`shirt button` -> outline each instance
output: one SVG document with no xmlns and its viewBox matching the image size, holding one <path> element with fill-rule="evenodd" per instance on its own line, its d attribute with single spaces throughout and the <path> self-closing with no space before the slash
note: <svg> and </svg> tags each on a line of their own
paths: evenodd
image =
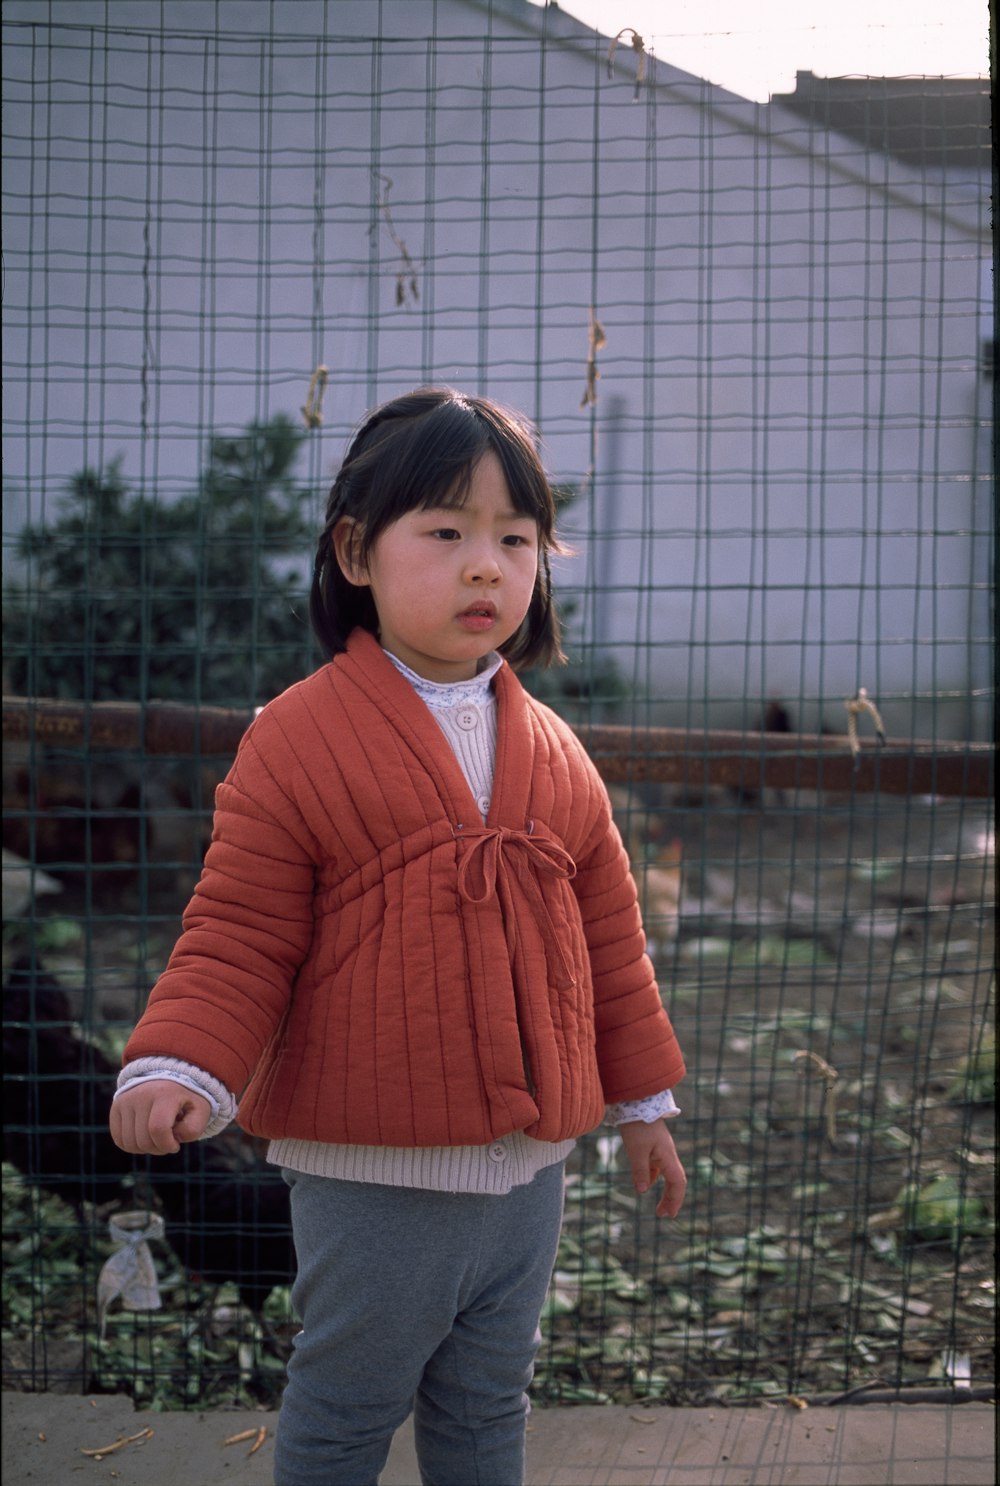
<svg viewBox="0 0 1000 1486">
<path fill-rule="evenodd" d="M 481 814 L 485 817 L 488 813 L 490 802 L 490 796 L 485 794 L 477 797 L 477 806 Z"/>
<path fill-rule="evenodd" d="M 455 720 L 459 728 L 465 731 L 470 731 L 475 729 L 478 724 L 478 713 L 474 710 L 470 708 L 464 708 L 457 712 Z"/>
<path fill-rule="evenodd" d="M 503 1143 L 499 1142 L 495 1142 L 489 1146 L 488 1151 L 489 1158 L 493 1161 L 499 1163 L 507 1160 L 508 1154 L 507 1149 Z"/>
</svg>

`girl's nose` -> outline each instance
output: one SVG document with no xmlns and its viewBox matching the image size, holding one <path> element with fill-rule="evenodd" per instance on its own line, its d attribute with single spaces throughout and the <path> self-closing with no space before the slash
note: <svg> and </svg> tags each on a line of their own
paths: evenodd
<svg viewBox="0 0 1000 1486">
<path fill-rule="evenodd" d="M 502 576 L 499 565 L 495 558 L 490 555 L 480 554 L 470 558 L 466 566 L 466 578 L 469 583 L 494 585 L 500 581 Z"/>
</svg>

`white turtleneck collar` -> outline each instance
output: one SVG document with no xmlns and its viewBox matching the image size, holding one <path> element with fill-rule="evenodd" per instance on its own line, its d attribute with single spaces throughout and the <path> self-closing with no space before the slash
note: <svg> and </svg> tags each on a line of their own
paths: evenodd
<svg viewBox="0 0 1000 1486">
<path fill-rule="evenodd" d="M 385 655 L 412 685 L 425 704 L 433 710 L 443 710 L 463 704 L 484 705 L 493 700 L 492 680 L 503 663 L 503 657 L 497 652 L 490 652 L 484 659 L 481 670 L 473 677 L 465 681 L 440 683 L 429 680 L 416 673 L 390 652 L 386 650 Z"/>
</svg>

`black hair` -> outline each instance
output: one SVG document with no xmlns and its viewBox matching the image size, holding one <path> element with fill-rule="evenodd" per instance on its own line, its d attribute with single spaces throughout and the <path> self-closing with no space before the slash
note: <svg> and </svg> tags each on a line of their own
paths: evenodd
<svg viewBox="0 0 1000 1486">
<path fill-rule="evenodd" d="M 387 527 L 411 510 L 462 505 L 478 462 L 491 451 L 500 462 L 515 511 L 536 521 L 539 534 L 539 569 L 529 609 L 519 629 L 499 649 L 515 670 L 563 662 L 558 618 L 553 604 L 549 554 L 560 549 L 555 530 L 555 502 L 536 449 L 533 429 L 523 418 L 487 399 L 466 395 L 446 387 L 423 387 L 387 402 L 368 415 L 354 436 L 329 495 L 323 529 L 319 537 L 310 596 L 310 614 L 314 632 L 329 657 L 343 651 L 351 631 L 359 626 L 377 635 L 379 622 L 369 587 L 352 584 L 342 572 L 333 548 L 335 525 L 346 515 L 357 523 L 357 560 L 363 564 L 378 537 Z"/>
</svg>

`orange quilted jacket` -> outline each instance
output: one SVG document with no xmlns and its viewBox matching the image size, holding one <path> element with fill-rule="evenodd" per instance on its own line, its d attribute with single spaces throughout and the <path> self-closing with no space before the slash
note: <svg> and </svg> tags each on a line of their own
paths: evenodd
<svg viewBox="0 0 1000 1486">
<path fill-rule="evenodd" d="M 125 1050 L 125 1060 L 151 1055 L 178 1057 L 204 1068 L 241 1096 L 240 1123 L 255 1136 L 402 1147 L 483 1144 L 516 1130 L 548 1142 L 576 1136 L 600 1123 L 606 1102 L 640 1098 L 677 1084 L 685 1068 L 647 956 L 633 882 L 603 785 L 576 737 L 552 711 L 528 696 L 506 665 L 497 673 L 498 735 L 494 792 L 485 826 L 450 747 L 428 709 L 371 636 L 358 630 L 346 653 L 274 700 L 251 725 L 217 797 L 213 840 L 174 951 Z"/>
</svg>

